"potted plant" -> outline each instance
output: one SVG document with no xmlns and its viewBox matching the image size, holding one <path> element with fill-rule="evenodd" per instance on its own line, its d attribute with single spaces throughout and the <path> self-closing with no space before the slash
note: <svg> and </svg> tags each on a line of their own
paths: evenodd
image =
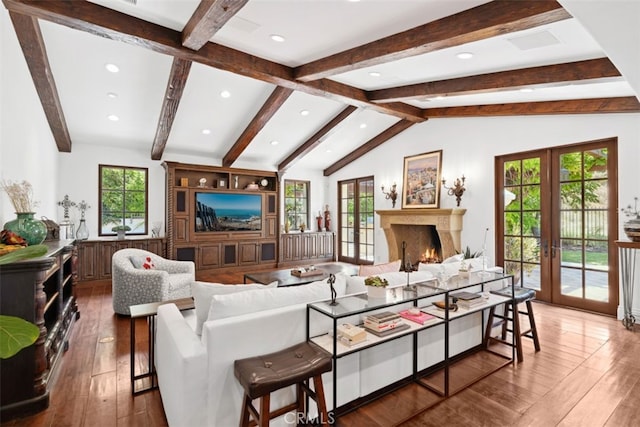
<svg viewBox="0 0 640 427">
<path fill-rule="evenodd" d="M 367 293 L 370 298 L 386 298 L 386 289 L 388 285 L 388 281 L 385 279 L 378 276 L 370 276 L 365 279 L 365 284 L 367 287 Z"/>
<path fill-rule="evenodd" d="M 117 233 L 117 239 L 122 241 L 125 237 L 126 232 L 131 230 L 129 226 L 125 225 L 117 225 L 112 228 L 112 232 L 113 231 Z"/>
</svg>

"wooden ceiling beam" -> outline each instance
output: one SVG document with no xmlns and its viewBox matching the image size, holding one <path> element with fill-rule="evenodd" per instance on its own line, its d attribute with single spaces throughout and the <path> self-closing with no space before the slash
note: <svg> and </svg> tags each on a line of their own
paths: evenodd
<svg viewBox="0 0 640 427">
<path fill-rule="evenodd" d="M 258 133 L 281 107 L 292 93 L 291 89 L 281 87 L 277 87 L 269 97 L 247 127 L 242 134 L 223 158 L 222 165 L 225 167 L 230 167 L 250 144 Z"/>
<path fill-rule="evenodd" d="M 527 29 L 571 18 L 570 14 L 556 1 L 540 0 L 530 0 L 512 1 L 501 0 L 490 2 L 391 36 L 356 47 L 297 67 L 294 71 L 295 79 L 306 82 L 406 58 L 518 31 Z"/>
<path fill-rule="evenodd" d="M 297 161 L 321 144 L 322 140 L 327 138 L 337 130 L 339 124 L 357 110 L 357 108 L 353 106 L 349 106 L 344 109 L 311 137 L 297 148 L 297 149 L 278 165 L 278 172 L 282 174 Z"/>
<path fill-rule="evenodd" d="M 396 123 L 375 137 L 360 146 L 324 170 L 324 176 L 329 176 L 348 165 L 387 141 L 415 124 L 413 121 L 401 120 Z"/>
<path fill-rule="evenodd" d="M 182 33 L 113 10 L 87 1 L 50 0 L 46 1 L 28 0 L 2 0 L 6 8 L 10 11 L 35 17 L 99 36 L 155 51 L 164 54 L 210 66 L 222 70 L 312 95 L 322 94 L 327 98 L 372 109 L 379 112 L 419 122 L 424 120 L 421 109 L 410 106 L 394 104 L 378 104 L 370 102 L 362 90 L 327 80 L 308 84 L 297 81 L 293 78 L 293 69 L 289 67 L 211 42 L 206 42 L 197 52 L 181 46 Z M 357 98 L 349 98 L 349 94 L 357 95 Z"/>
<path fill-rule="evenodd" d="M 37 19 L 21 14 L 10 12 L 10 17 L 12 22 L 38 95 L 54 139 L 59 152 L 71 152 L 72 144 L 55 82 L 51 70 L 43 38 Z"/>
<path fill-rule="evenodd" d="M 164 98 L 154 140 L 151 151 L 151 160 L 161 160 L 164 150 L 166 146 L 179 104 L 181 100 L 191 67 L 191 61 L 174 58 L 171 69 Z"/>
<path fill-rule="evenodd" d="M 498 72 L 446 80 L 422 83 L 367 92 L 367 96 L 371 101 L 378 102 L 404 101 L 427 97 L 459 95 L 513 89 L 524 87 L 550 87 L 573 82 L 582 82 L 590 80 L 598 80 L 618 78 L 622 75 L 607 57 L 589 60 Z"/>
<path fill-rule="evenodd" d="M 249 0 L 201 0 L 196 10 L 184 28 L 182 34 L 182 45 L 193 50 L 198 50 L 212 38 L 214 34 L 222 28 Z"/>
<path fill-rule="evenodd" d="M 632 113 L 640 113 L 640 103 L 636 97 L 618 97 L 616 98 L 602 98 L 554 101 L 522 103 L 481 105 L 473 106 L 449 107 L 425 109 L 425 116 L 429 118 L 449 118 L 472 117 L 543 115 L 574 114 Z"/>
</svg>

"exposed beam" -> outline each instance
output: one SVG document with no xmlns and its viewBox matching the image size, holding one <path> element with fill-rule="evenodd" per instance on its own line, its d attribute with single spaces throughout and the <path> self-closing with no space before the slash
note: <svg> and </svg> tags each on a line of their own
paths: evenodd
<svg viewBox="0 0 640 427">
<path fill-rule="evenodd" d="M 370 140 L 354 150 L 324 170 L 324 176 L 329 176 L 361 157 L 408 128 L 416 123 L 404 120 L 401 120 Z"/>
<path fill-rule="evenodd" d="M 151 160 L 161 160 L 179 104 L 181 100 L 191 67 L 191 61 L 174 58 L 171 69 L 158 124 L 154 140 L 151 151 Z"/>
<path fill-rule="evenodd" d="M 303 65 L 295 69 L 295 77 L 301 81 L 311 81 L 354 70 L 377 65 L 493 37 L 507 33 L 519 31 L 571 18 L 570 14 L 556 1 L 529 0 L 513 1 L 502 0 L 487 3 L 476 7 L 370 43 L 341 52 Z"/>
<path fill-rule="evenodd" d="M 445 96 L 487 92 L 503 89 L 516 89 L 520 87 L 547 87 L 589 80 L 600 80 L 621 77 L 620 73 L 607 57 L 582 61 L 498 72 L 459 78 L 415 84 L 399 87 L 371 91 L 366 94 L 371 101 L 379 102 L 402 101 L 426 97 Z"/>
<path fill-rule="evenodd" d="M 51 72 L 44 42 L 37 19 L 17 13 L 9 12 L 19 42 L 29 69 L 55 142 L 59 152 L 71 152 L 71 140 L 53 76 Z"/>
<path fill-rule="evenodd" d="M 396 104 L 378 104 L 369 102 L 363 91 L 336 82 L 324 81 L 307 84 L 294 80 L 292 68 L 214 43 L 208 42 L 196 52 L 181 45 L 181 33 L 113 10 L 87 1 L 50 0 L 46 1 L 28 0 L 2 0 L 8 10 L 42 19 L 99 36 L 152 50 L 160 53 L 195 62 L 290 89 L 313 95 L 321 95 L 334 100 L 368 108 L 397 117 L 418 122 L 423 121 L 421 109 L 410 106 L 400 106 Z M 354 99 L 348 97 L 350 93 L 359 95 Z"/>
<path fill-rule="evenodd" d="M 322 139 L 327 137 L 336 131 L 339 124 L 357 110 L 357 108 L 353 106 L 348 106 L 318 131 L 310 138 L 302 144 L 291 154 L 283 161 L 278 166 L 278 172 L 282 174 L 297 161 L 314 149 L 322 142 Z"/>
<path fill-rule="evenodd" d="M 249 0 L 201 0 L 196 10 L 184 28 L 182 34 L 182 45 L 193 50 L 198 50 L 213 37 L 213 35 L 223 27 Z"/>
<path fill-rule="evenodd" d="M 451 107 L 425 109 L 425 115 L 429 118 L 487 117 L 492 116 L 508 116 L 574 114 L 632 113 L 640 113 L 640 103 L 636 97 L 619 97 L 615 98 L 602 98 L 556 101 L 522 103 Z"/>
<path fill-rule="evenodd" d="M 222 165 L 229 168 L 249 145 L 258 133 L 281 107 L 293 91 L 291 89 L 279 87 L 275 89 L 244 131 L 242 134 L 223 158 Z"/>
</svg>

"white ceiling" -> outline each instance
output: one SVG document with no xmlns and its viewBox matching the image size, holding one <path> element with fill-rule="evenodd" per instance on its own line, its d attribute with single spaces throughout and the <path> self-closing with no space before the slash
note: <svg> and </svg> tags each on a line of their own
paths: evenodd
<svg viewBox="0 0 640 427">
<path fill-rule="evenodd" d="M 153 51 L 40 20 L 49 61 L 73 144 L 100 144 L 124 146 L 151 151 L 173 58 Z M 447 16 L 487 2 L 464 0 L 250 0 L 210 41 L 288 66 L 295 67 Z M 494 72 L 604 57 L 602 49 L 575 19 L 570 19 L 527 30 L 337 75 L 332 80 L 365 90 L 371 90 Z M 175 153 L 201 156 L 219 163 L 260 109 L 275 87 L 271 84 L 193 63 L 164 153 L 165 160 Z M 339 102 L 295 91 L 255 138 L 233 166 L 248 167 L 258 164 L 264 169 L 277 170 L 277 165 L 347 106 Z M 545 88 L 526 93 L 516 90 L 490 92 L 410 101 L 406 103 L 422 108 L 607 97 L 635 96 L 629 84 L 622 78 Z M 361 109 L 348 118 L 312 152 L 296 163 L 296 167 L 325 169 L 399 120 L 370 109 Z M 124 0 L 92 0 L 92 2 L 181 32 L 199 4 L 198 0 L 139 0 L 133 5 Z M 121 71 L 115 74 L 104 70 L 107 63 L 117 64 Z M 455 56 L 461 52 L 474 52 L 474 58 L 462 60 Z M 270 39 L 273 33 L 286 38 L 281 44 Z M 522 49 L 515 44 L 532 43 L 537 47 Z M 121 119 L 116 122 L 106 119 L 112 113 Z M 219 96 L 224 89 L 230 92 L 229 99 Z M 380 72 L 380 77 L 371 77 L 370 71 Z M 108 93 L 118 94 L 116 98 L 107 97 Z M 310 112 L 305 117 L 299 113 L 303 110 Z M 210 134 L 203 134 L 202 129 L 210 129 Z"/>
</svg>

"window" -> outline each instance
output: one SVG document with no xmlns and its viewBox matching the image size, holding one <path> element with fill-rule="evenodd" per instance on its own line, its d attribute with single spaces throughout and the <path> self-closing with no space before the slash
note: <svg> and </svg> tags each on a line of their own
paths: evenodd
<svg viewBox="0 0 640 427">
<path fill-rule="evenodd" d="M 148 170 L 145 168 L 99 165 L 99 178 L 100 204 L 99 211 L 100 225 L 99 236 L 105 236 L 116 235 L 116 231 L 112 231 L 114 227 L 121 226 L 125 227 L 126 234 L 135 235 L 147 235 L 148 211 L 147 213 Z"/>
<path fill-rule="evenodd" d="M 288 222 L 291 229 L 298 229 L 303 223 L 307 229 L 308 228 L 309 196 L 309 181 L 285 180 L 284 190 L 285 198 L 285 222 Z"/>
<path fill-rule="evenodd" d="M 374 260 L 374 181 L 372 176 L 338 182 L 339 204 L 339 251 L 338 260 L 355 264 L 373 264 Z"/>
</svg>

